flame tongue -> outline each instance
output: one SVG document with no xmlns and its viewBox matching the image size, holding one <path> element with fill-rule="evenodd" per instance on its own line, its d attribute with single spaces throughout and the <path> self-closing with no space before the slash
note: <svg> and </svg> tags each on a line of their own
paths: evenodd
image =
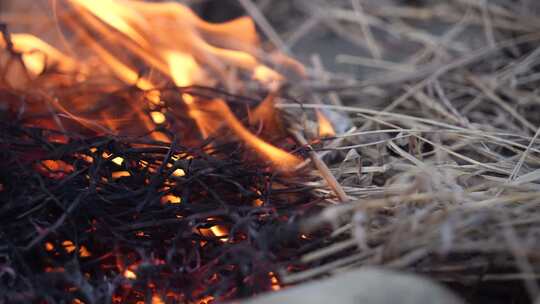
<svg viewBox="0 0 540 304">
<path fill-rule="evenodd" d="M 247 130 L 237 119 L 223 100 L 217 99 L 205 104 L 205 110 L 210 112 L 223 121 L 240 137 L 252 148 L 258 152 L 267 159 L 270 160 L 275 167 L 283 171 L 289 171 L 294 170 L 297 165 L 302 161 L 299 158 L 276 147 L 264 141 Z"/>
<path fill-rule="evenodd" d="M 318 135 L 322 137 L 329 137 L 337 135 L 330 121 L 324 115 L 320 110 L 316 110 L 316 114 L 318 125 Z"/>
<path fill-rule="evenodd" d="M 225 123 L 252 148 L 259 152 L 263 156 L 274 164 L 279 169 L 285 171 L 293 170 L 300 162 L 299 158 L 280 149 L 266 142 L 254 135 L 241 124 L 224 101 L 219 99 L 203 102 L 198 102 L 190 95 L 184 93 L 184 99 L 189 109 L 190 115 L 196 122 L 203 136 L 207 136 L 215 131 L 218 126 L 214 121 L 221 121 Z M 198 71 L 195 61 L 192 57 L 179 53 L 171 53 L 169 57 L 169 64 L 171 68 L 172 78 L 178 86 L 186 86 L 191 84 L 190 73 Z"/>
<path fill-rule="evenodd" d="M 14 51 L 23 54 L 22 58 L 28 71 L 35 75 L 37 75 L 44 70 L 46 60 L 45 57 L 47 58 L 49 64 L 54 64 L 63 72 L 74 72 L 78 66 L 76 62 L 44 41 L 30 34 L 14 34 L 10 36 Z M 7 46 L 3 36 L 0 34 L 0 48 L 6 48 Z"/>
<path fill-rule="evenodd" d="M 171 77 L 171 73 L 166 69 L 169 65 L 171 54 L 188 54 L 197 62 L 199 70 L 204 70 L 199 63 L 212 70 L 219 75 L 224 76 L 229 68 L 233 67 L 250 72 L 255 79 L 269 83 L 281 81 L 283 77 L 271 69 L 259 63 L 256 58 L 258 41 L 254 25 L 250 18 L 242 18 L 223 24 L 210 24 L 200 19 L 188 8 L 176 3 L 151 3 L 136 1 L 73 0 L 69 1 L 87 25 L 97 31 L 109 40 L 122 45 L 135 55 L 140 57 L 148 64 Z M 115 30 L 116 34 L 89 17 L 88 13 Z M 192 79 L 192 83 L 205 84 L 211 77 Z M 217 43 L 212 45 L 209 41 Z"/>
</svg>

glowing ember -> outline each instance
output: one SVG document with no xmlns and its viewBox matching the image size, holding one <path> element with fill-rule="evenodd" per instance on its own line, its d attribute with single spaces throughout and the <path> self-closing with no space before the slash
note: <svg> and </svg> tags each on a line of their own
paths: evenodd
<svg viewBox="0 0 540 304">
<path fill-rule="evenodd" d="M 263 200 L 259 199 L 255 199 L 253 203 L 254 205 L 259 207 L 263 206 L 264 203 Z"/>
<path fill-rule="evenodd" d="M 197 301 L 196 304 L 207 304 L 212 303 L 213 300 L 214 302 L 214 297 L 210 296 L 207 296 Z"/>
<path fill-rule="evenodd" d="M 65 250 L 69 253 L 73 252 L 76 248 L 72 241 L 68 240 L 66 240 L 62 242 L 62 246 L 63 245 Z"/>
<path fill-rule="evenodd" d="M 164 303 L 199 303 L 199 299 L 212 294 L 216 302 L 233 300 L 240 295 L 237 284 L 242 284 L 247 296 L 281 287 L 275 272 L 269 272 L 289 263 L 290 259 L 280 257 L 281 253 L 301 245 L 303 241 L 298 232 L 291 232 L 290 238 L 296 242 L 281 242 L 281 227 L 287 224 L 310 198 L 309 193 L 299 192 L 295 178 L 276 176 L 265 168 L 239 166 L 244 159 L 242 155 L 232 154 L 230 159 L 217 158 L 197 148 L 176 149 L 144 139 L 139 142 L 118 141 L 110 137 L 95 137 L 81 142 L 81 150 L 73 143 L 58 145 L 58 150 L 67 151 L 61 158 L 66 161 L 73 161 L 76 171 L 64 180 L 33 174 L 48 187 L 41 191 L 52 191 L 58 201 L 51 201 L 46 194 L 23 211 L 36 225 L 21 225 L 26 219 L 11 226 L 10 231 L 23 229 L 24 235 L 37 236 L 47 233 L 30 251 L 33 256 L 43 256 L 32 269 L 46 279 L 56 277 L 58 283 L 54 290 L 70 303 L 76 296 L 86 303 L 102 301 L 80 296 L 80 290 L 73 290 L 69 280 L 75 271 L 84 284 L 92 287 L 115 282 L 110 295 L 105 295 L 104 301 L 115 303 L 151 303 L 153 295 L 158 295 Z M 119 167 L 111 161 L 121 152 L 124 170 L 131 174 L 129 178 L 113 181 L 109 176 Z M 25 196 L 14 196 L 14 202 L 28 200 L 27 194 L 43 188 L 32 180 L 22 185 Z M 7 189 L 15 189 L 14 183 L 24 182 L 19 178 L 11 178 L 15 165 L 4 171 Z M 227 149 L 215 148 L 216 153 L 234 151 L 238 144 L 225 145 Z M 75 156 L 82 152 L 95 158 L 93 162 L 86 162 Z M 55 223 L 64 220 L 53 232 L 43 223 Z M 22 248 L 27 241 L 16 237 L 17 245 Z M 110 151 L 106 158 L 102 157 L 103 151 Z M 30 212 L 40 207 L 44 212 Z M 29 164 L 30 174 L 36 170 Z M 174 175 L 179 166 L 185 168 Z M 158 203 L 162 196 L 167 202 Z M 92 154 L 89 147 L 97 147 Z M 93 191 L 87 201 L 88 190 Z M 83 196 L 80 202 L 75 201 L 79 196 Z M 287 189 L 285 181 L 292 183 Z M 73 266 L 72 260 L 79 261 Z"/>
<path fill-rule="evenodd" d="M 118 179 L 124 177 L 128 177 L 132 175 L 127 171 L 117 171 L 112 173 L 112 178 L 114 179 Z"/>
<path fill-rule="evenodd" d="M 45 270 L 45 272 L 54 272 L 52 273 L 56 272 L 60 273 L 65 271 L 66 270 L 62 267 L 46 267 Z"/>
<path fill-rule="evenodd" d="M 153 112 L 150 112 L 151 117 L 154 122 L 154 123 L 159 124 L 163 124 L 166 120 L 166 118 L 164 114 L 160 112 L 156 111 L 151 111 Z"/>
<path fill-rule="evenodd" d="M 169 194 L 167 194 L 161 198 L 161 202 L 164 203 L 176 204 L 180 204 L 182 200 L 181 201 L 181 197 L 175 195 Z"/>
<path fill-rule="evenodd" d="M 111 160 L 111 161 L 117 165 L 120 166 L 123 164 L 124 160 L 122 157 L 116 157 Z"/>
<path fill-rule="evenodd" d="M 152 304 L 165 304 L 165 302 L 157 295 L 153 295 L 152 298 Z"/>
<path fill-rule="evenodd" d="M 137 277 L 137 275 L 132 271 L 128 269 L 126 269 L 123 274 L 124 277 L 128 279 L 135 280 Z"/>
<path fill-rule="evenodd" d="M 277 278 L 273 272 L 270 272 L 269 275 L 271 279 L 272 286 L 272 290 L 276 291 L 281 289 L 279 282 Z"/>
<path fill-rule="evenodd" d="M 50 251 L 54 250 L 54 246 L 51 242 L 47 242 L 46 241 L 45 246 L 46 251 Z"/>
<path fill-rule="evenodd" d="M 219 238 L 223 241 L 226 242 L 228 238 L 226 237 L 228 234 L 228 232 L 226 228 L 222 226 L 217 225 L 210 227 L 210 231 L 214 234 L 213 235 Z"/>
<path fill-rule="evenodd" d="M 82 257 L 90 257 L 91 255 L 90 251 L 88 251 L 88 249 L 83 245 L 84 246 L 80 246 L 79 255 Z"/>
<path fill-rule="evenodd" d="M 215 237 L 219 238 L 219 240 L 223 242 L 227 242 L 228 241 L 228 237 L 229 232 L 227 228 L 227 227 L 220 225 L 214 225 L 209 228 L 199 228 L 200 233 L 204 236 L 211 237 Z M 212 218 L 207 219 L 211 221 L 216 220 L 213 218 Z"/>
<path fill-rule="evenodd" d="M 184 170 L 179 168 L 173 171 L 172 175 L 176 177 L 181 177 L 186 175 Z"/>
<path fill-rule="evenodd" d="M 67 174 L 71 173 L 75 170 L 73 166 L 63 161 L 59 160 L 44 160 L 41 162 L 41 166 L 37 166 L 38 171 L 44 175 L 49 176 L 56 179 L 60 179 L 64 178 Z"/>
</svg>

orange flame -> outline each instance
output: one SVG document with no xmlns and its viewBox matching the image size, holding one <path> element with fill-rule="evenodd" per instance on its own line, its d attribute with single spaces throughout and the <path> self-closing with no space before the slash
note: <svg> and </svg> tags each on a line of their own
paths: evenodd
<svg viewBox="0 0 540 304">
<path fill-rule="evenodd" d="M 23 61 L 28 71 L 34 75 L 40 74 L 44 69 L 46 65 L 56 65 L 59 70 L 65 72 L 74 72 L 80 67 L 74 60 L 42 40 L 30 34 L 12 34 L 10 38 L 13 45 L 13 50 L 22 54 Z M 6 48 L 7 44 L 3 36 L 0 34 L 0 48 Z"/>
<path fill-rule="evenodd" d="M 237 81 L 226 81 L 233 70 L 249 73 L 252 78 L 272 90 L 278 88 L 284 79 L 282 75 L 264 64 L 258 59 L 261 55 L 257 33 L 253 21 L 246 17 L 219 24 L 209 23 L 201 19 L 189 8 L 174 2 L 159 3 L 127 0 L 67 0 L 75 14 L 65 14 L 60 17 L 79 40 L 91 50 L 106 66 L 100 66 L 101 70 L 107 69 L 121 81 L 144 90 L 151 109 L 160 103 L 158 87 L 163 83 L 162 76 L 172 79 L 177 86 L 205 85 L 210 86 L 220 82 L 232 90 L 237 90 L 243 85 Z M 284 171 L 294 170 L 300 163 L 301 159 L 263 140 L 251 132 L 232 112 L 225 101 L 220 99 L 206 100 L 184 93 L 182 99 L 187 107 L 189 116 L 194 120 L 203 138 L 209 137 L 224 127 L 228 128 L 249 147 L 278 169 Z M 68 73 L 93 72 L 90 63 L 74 59 L 36 37 L 26 34 L 13 34 L 12 39 L 14 50 L 23 53 L 24 66 L 34 75 L 39 75 L 49 63 L 56 65 L 59 70 Z M 153 110 L 146 113 L 140 105 L 133 105 L 133 111 L 145 131 L 150 131 L 154 139 L 169 142 L 168 136 L 153 130 L 168 121 L 164 112 Z M 101 126 L 112 130 L 118 129 L 121 118 L 103 113 Z M 301 65 L 286 56 L 275 54 L 269 57 L 301 73 Z M 56 108 L 81 125 L 90 126 L 92 122 L 76 115 L 61 104 L 55 104 Z M 135 57 L 156 72 L 144 75 L 139 73 L 134 62 Z M 266 101 L 261 108 L 270 109 L 274 103 Z M 7 43 L 0 37 L 0 47 L 7 48 Z M 114 175 L 114 177 L 128 176 L 123 172 Z M 103 38 L 99 42 L 95 36 Z"/>
<path fill-rule="evenodd" d="M 124 277 L 131 280 L 135 280 L 137 277 L 136 273 L 134 271 L 127 269 L 126 269 L 123 274 Z"/>
<path fill-rule="evenodd" d="M 335 131 L 332 125 L 328 119 L 321 111 L 317 110 L 316 109 L 316 113 L 318 124 L 318 133 L 320 137 L 331 137 L 336 135 Z"/>
<path fill-rule="evenodd" d="M 76 52 L 63 52 L 47 42 L 29 34 L 11 34 L 12 49 L 21 54 L 22 63 L 30 80 L 40 80 L 50 66 L 72 78 L 75 83 L 104 76 L 114 84 L 103 81 L 111 92 L 129 85 L 142 91 L 139 99 L 128 96 L 126 105 L 139 126 L 156 140 L 169 142 L 171 138 L 154 130 L 159 127 L 172 125 L 169 108 L 163 106 L 166 93 L 158 89 L 172 81 L 178 87 L 197 85 L 212 86 L 221 85 L 233 92 L 243 91 L 243 86 L 237 75 L 247 75 L 272 92 L 251 114 L 247 124 L 267 131 L 281 129 L 274 107 L 275 93 L 284 80 L 284 76 L 262 62 L 259 41 L 253 21 L 248 16 L 219 24 L 211 24 L 201 19 L 187 7 L 174 2 L 149 2 L 129 0 L 65 0 L 74 11 L 58 15 L 61 22 L 69 27 L 70 36 L 90 50 L 93 56 L 81 55 Z M 223 99 L 207 99 L 181 92 L 181 99 L 189 117 L 197 126 L 201 137 L 206 138 L 215 135 L 223 128 L 227 128 L 248 147 L 278 170 L 292 171 L 302 162 L 300 158 L 262 139 L 245 126 Z M 99 125 L 99 129 L 116 133 L 127 119 L 108 112 L 99 112 L 98 117 L 86 118 L 68 104 L 55 100 L 51 104 L 62 116 L 86 127 Z M 9 61 L 8 42 L 0 34 L 0 86 L 15 84 L 29 92 L 33 89 L 31 81 L 4 81 L 3 71 L 10 71 L 5 62 Z M 45 160 L 39 163 L 40 173 L 57 178 L 62 178 L 76 171 L 74 167 L 59 160 Z M 113 156 L 106 153 L 102 156 L 116 168 L 109 178 L 120 181 L 131 176 L 130 162 L 119 156 Z M 214 238 L 224 243 L 233 241 L 236 237 L 225 223 L 198 229 L 202 235 Z M 60 249 L 83 258 L 91 257 L 92 253 L 84 246 L 65 239 L 57 249 L 54 244 L 49 242 L 45 244 L 45 250 L 52 253 Z M 304 68 L 292 59 L 280 54 L 265 56 L 302 74 Z M 119 273 L 127 280 L 138 280 L 137 264 L 126 267 L 117 259 Z M 332 125 L 317 111 L 322 136 L 334 136 Z M 162 203 L 183 206 L 182 197 L 169 192 L 162 197 Z M 190 173 L 176 167 L 170 174 L 173 178 L 182 179 Z M 278 277 L 273 273 L 269 273 L 272 289 L 281 289 Z M 92 104 L 94 100 L 81 97 L 72 106 L 83 108 L 87 103 Z M 156 294 L 152 296 L 151 303 L 160 304 L 170 301 Z M 210 295 L 194 303 L 204 304 L 215 300 Z M 252 201 L 257 207 L 265 204 L 260 197 Z M 148 236 L 141 230 L 134 234 L 141 238 Z M 64 271 L 64 268 L 51 268 L 47 271 Z M 18 78 L 18 73 L 10 73 L 7 77 Z M 114 296 L 113 302 L 122 301 L 121 297 Z M 87 156 L 87 161 L 92 162 L 93 158 Z"/>
<path fill-rule="evenodd" d="M 152 298 L 152 302 L 150 303 L 155 304 L 165 304 L 165 303 L 160 296 L 156 295 L 153 295 Z"/>
<path fill-rule="evenodd" d="M 276 276 L 273 272 L 269 272 L 269 274 L 271 281 L 271 286 L 272 290 L 276 291 L 281 289 L 278 278 Z"/>
<path fill-rule="evenodd" d="M 228 240 L 229 229 L 225 226 L 221 225 L 214 225 L 208 228 L 199 228 L 199 232 L 204 236 L 211 237 L 215 237 L 219 238 L 221 242 L 227 242 Z M 209 220 L 213 220 L 215 218 L 209 218 Z"/>
<path fill-rule="evenodd" d="M 219 117 L 221 121 L 223 121 L 240 137 L 252 148 L 258 152 L 267 159 L 277 168 L 284 171 L 289 171 L 294 169 L 301 161 L 299 158 L 276 147 L 264 141 L 253 134 L 242 125 L 230 110 L 226 103 L 222 100 L 216 99 L 205 104 L 204 109 L 207 112 L 215 113 L 214 117 Z"/>
<path fill-rule="evenodd" d="M 183 87 L 195 84 L 206 84 L 209 78 L 199 63 L 202 62 L 220 73 L 224 73 L 224 65 L 219 62 L 250 71 L 255 79 L 270 85 L 274 85 L 282 80 L 282 75 L 259 63 L 255 56 L 257 38 L 254 26 L 250 19 L 243 18 L 221 25 L 215 25 L 202 21 L 190 9 L 175 3 L 152 3 L 125 1 L 110 1 L 70 0 L 74 6 L 83 8 L 130 39 L 125 45 L 144 57 L 147 62 L 171 77 L 177 86 Z M 300 163 L 300 159 L 266 142 L 254 135 L 237 119 L 223 100 L 216 100 L 200 102 L 188 94 L 184 94 L 183 99 L 187 106 L 191 117 L 195 120 L 203 137 L 207 137 L 216 131 L 222 121 L 250 146 L 281 170 L 288 171 L 293 169 Z M 203 36 L 217 37 L 223 44 L 232 47 L 231 38 L 240 45 L 235 47 L 242 50 L 226 49 L 210 44 L 203 40 Z M 115 63 L 116 71 L 124 79 L 134 83 L 134 72 L 119 63 Z M 175 25 L 174 29 L 186 29 L 179 35 L 155 20 L 162 20 L 163 24 Z M 165 32 L 164 35 L 154 35 L 149 31 L 156 28 Z M 154 85 L 145 83 L 141 88 L 148 89 Z M 113 62 L 104 52 L 107 61 Z M 168 70 L 164 70 L 163 63 L 167 64 Z"/>
</svg>

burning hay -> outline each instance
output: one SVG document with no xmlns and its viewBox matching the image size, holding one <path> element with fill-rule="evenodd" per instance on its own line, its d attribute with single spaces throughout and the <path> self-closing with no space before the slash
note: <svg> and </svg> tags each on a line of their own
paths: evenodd
<svg viewBox="0 0 540 304">
<path fill-rule="evenodd" d="M 168 3 L 70 0 L 54 7 L 55 24 L 62 36 L 47 35 L 47 42 L 27 33 L 32 27 L 19 24 L 4 29 L 0 42 L 1 114 L 8 119 L 1 125 L 0 249 L 4 257 L 0 262 L 4 295 L 9 301 L 31 301 L 87 303 L 145 301 L 149 303 L 200 302 L 233 299 L 275 289 L 357 267 L 378 265 L 423 274 L 450 286 L 471 302 L 528 302 L 540 297 L 538 255 L 539 150 L 538 50 L 540 41 L 537 4 L 530 1 L 427 1 L 413 5 L 395 1 L 285 1 L 270 8 L 265 1 L 238 1 L 254 19 L 242 18 L 218 25 L 205 22 L 184 6 Z M 304 52 L 317 36 L 346 42 L 329 69 L 329 57 L 311 53 L 306 68 L 284 54 Z M 255 30 L 254 21 L 279 51 L 263 51 Z"/>
<path fill-rule="evenodd" d="M 260 167 L 242 162 L 242 146 L 237 142 L 213 146 L 211 151 L 131 138 L 98 137 L 73 140 L 64 145 L 48 140 L 51 131 L 22 127 L 17 124 L 2 123 L 1 139 L 3 148 L 1 153 L 2 207 L 0 214 L 2 222 L 2 297 L 10 303 L 35 301 L 81 303 L 133 303 L 154 298 L 153 303 L 176 302 L 204 303 L 212 298 L 227 299 L 279 288 L 276 277 L 271 273 L 297 259 L 299 254 L 313 248 L 314 240 L 301 237 L 297 220 L 309 212 L 315 212 L 317 207 L 302 184 L 294 178 L 278 177 Z"/>
<path fill-rule="evenodd" d="M 252 21 L 246 17 L 222 24 L 210 24 L 200 19 L 188 8 L 175 3 L 153 3 L 129 1 L 77 1 L 60 2 L 55 12 L 60 26 L 65 26 L 62 39 L 80 42 L 65 50 L 27 32 L 13 32 L 10 27 L 3 26 L 0 41 L 0 93 L 2 105 L 0 185 L 1 253 L 1 302 L 88 303 L 206 303 L 211 301 L 233 299 L 281 288 L 275 272 L 284 267 L 293 267 L 302 252 L 308 252 L 318 240 L 301 234 L 298 220 L 320 209 L 323 200 L 312 195 L 305 181 L 312 179 L 299 169 L 302 151 L 281 129 L 285 128 L 273 107 L 283 76 L 261 60 L 258 38 Z M 293 60 L 276 53 L 268 63 L 302 72 L 302 67 Z M 252 97 L 246 98 L 230 92 L 241 92 Z"/>
</svg>

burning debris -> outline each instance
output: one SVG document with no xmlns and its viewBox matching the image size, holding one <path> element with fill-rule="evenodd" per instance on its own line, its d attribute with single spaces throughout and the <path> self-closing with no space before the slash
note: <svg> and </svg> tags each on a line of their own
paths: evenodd
<svg viewBox="0 0 540 304">
<path fill-rule="evenodd" d="M 247 17 L 220 24 L 210 24 L 200 19 L 188 8 L 176 3 L 71 0 L 60 3 L 56 13 L 64 39 L 79 42 L 64 50 L 29 33 L 14 33 L 4 26 L 0 38 L 0 92 L 3 116 L 10 118 L 0 126 L 0 176 L 1 264 L 0 302 L 81 303 L 199 303 L 238 298 L 281 288 L 276 272 L 283 267 L 292 269 L 300 254 L 313 247 L 317 240 L 305 237 L 298 229 L 298 219 L 319 209 L 321 200 L 311 194 L 306 173 L 283 174 L 297 169 L 302 160 L 302 150 L 275 123 L 281 124 L 273 106 L 284 76 L 259 59 L 265 57 L 269 64 L 303 73 L 302 65 L 280 54 L 262 54 L 253 22 Z M 249 91 L 254 98 L 245 98 L 229 93 Z M 279 147 L 269 142 L 281 142 Z"/>
<path fill-rule="evenodd" d="M 318 209 L 306 189 L 297 179 L 276 176 L 263 167 L 243 162 L 243 146 L 240 142 L 213 143 L 211 148 L 191 148 L 132 138 L 94 137 L 59 143 L 48 140 L 53 131 L 2 122 L 0 137 L 3 149 L 1 153 L 2 207 L 0 214 L 2 225 L 2 297 L 11 303 L 42 301 L 53 303 L 64 301 L 71 303 L 134 303 L 151 299 L 153 303 L 187 302 L 204 303 L 213 298 L 226 299 L 248 296 L 258 292 L 279 289 L 279 281 L 273 272 L 282 267 L 289 267 L 299 254 L 313 248 L 314 240 L 300 237 L 297 218 Z"/>
<path fill-rule="evenodd" d="M 274 4 L 268 17 L 279 20 L 284 9 L 291 9 L 302 18 L 286 18 L 293 31 L 277 35 L 261 12 L 266 2 L 238 1 L 254 19 L 243 17 L 219 24 L 207 23 L 185 6 L 171 2 L 65 0 L 52 2 L 52 22 L 40 32 L 31 31 L 32 26 L 2 26 L 0 49 L 0 301 L 51 303 L 205 303 L 242 298 L 358 267 L 378 265 L 425 274 L 451 287 L 472 302 L 501 301 L 523 303 L 539 297 L 538 276 L 538 136 L 538 36 L 537 5 L 529 1 L 420 1 L 415 5 L 389 0 L 382 6 L 374 1 L 285 1 Z M 350 65 L 341 73 L 328 72 L 318 54 L 309 54 L 313 67 L 306 68 L 284 54 L 315 28 L 328 38 L 334 35 L 367 52 L 370 58 L 337 53 L 335 62 Z M 267 52 L 261 47 L 254 21 L 280 51 Z M 284 76 L 293 74 L 300 80 L 289 87 Z M 367 70 L 369 77 L 358 78 Z"/>
</svg>

